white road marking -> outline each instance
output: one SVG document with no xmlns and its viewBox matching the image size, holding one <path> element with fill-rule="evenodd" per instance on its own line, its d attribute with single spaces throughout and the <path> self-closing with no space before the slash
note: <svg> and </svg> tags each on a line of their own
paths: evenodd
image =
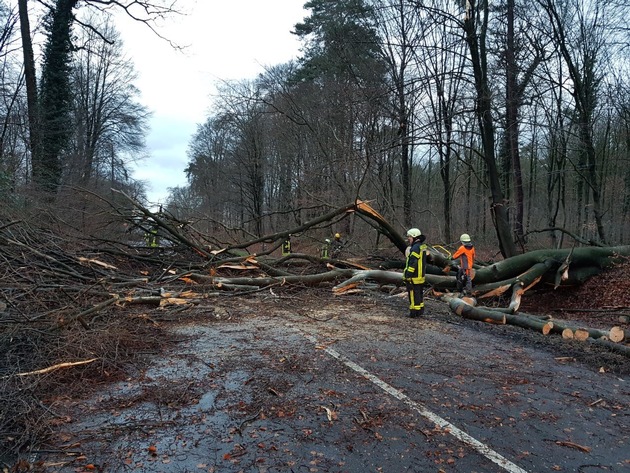
<svg viewBox="0 0 630 473">
<path fill-rule="evenodd" d="M 428 410 L 424 405 L 413 400 L 397 389 L 393 387 L 332 348 L 319 344 L 318 340 L 310 334 L 300 331 L 305 337 L 328 354 L 338 360 L 376 385 L 392 396 L 401 401 L 427 419 L 443 429 L 445 429 L 454 437 L 472 448 L 510 473 L 529 473 L 510 461 L 480 441 L 460 429 L 438 415 Z"/>
</svg>

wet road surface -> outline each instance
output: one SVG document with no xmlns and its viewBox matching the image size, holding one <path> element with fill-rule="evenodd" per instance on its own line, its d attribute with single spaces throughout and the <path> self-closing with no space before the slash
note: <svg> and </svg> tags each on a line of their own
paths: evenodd
<svg viewBox="0 0 630 473">
<path fill-rule="evenodd" d="M 69 421 L 59 427 L 58 442 L 39 457 L 42 471 L 233 472 L 541 472 L 630 472 L 630 388 L 626 380 L 604 370 L 600 371 L 532 345 L 498 337 L 444 311 L 443 305 L 429 300 L 430 316 L 420 320 L 404 318 L 404 300 L 384 304 L 331 298 L 310 306 L 281 302 L 275 305 L 251 300 L 235 309 L 220 306 L 201 317 L 169 324 L 183 339 L 166 357 L 155 357 L 149 370 L 108 388 L 97 397 L 63 406 Z"/>
</svg>

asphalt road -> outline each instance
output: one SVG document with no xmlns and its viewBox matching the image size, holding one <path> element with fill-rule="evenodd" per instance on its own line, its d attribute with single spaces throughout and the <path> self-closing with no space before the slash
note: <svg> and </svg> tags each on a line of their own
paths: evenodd
<svg viewBox="0 0 630 473">
<path fill-rule="evenodd" d="M 628 380 L 602 366 L 587 364 L 520 335 L 522 328 L 501 337 L 479 323 L 459 319 L 438 302 L 428 301 L 429 315 L 422 319 L 406 319 L 404 298 L 327 297 L 314 300 L 265 297 L 220 302 L 167 325 L 183 340 L 166 355 L 152 360 L 151 368 L 107 389 L 94 398 L 57 407 L 68 419 L 55 435 L 56 442 L 38 456 L 40 471 L 175 472 L 427 472 L 630 472 L 630 388 Z"/>
</svg>

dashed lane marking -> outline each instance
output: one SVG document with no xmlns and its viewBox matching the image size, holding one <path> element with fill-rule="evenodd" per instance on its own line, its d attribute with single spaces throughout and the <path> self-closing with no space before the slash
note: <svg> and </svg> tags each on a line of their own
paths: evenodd
<svg viewBox="0 0 630 473">
<path fill-rule="evenodd" d="M 483 443 L 460 429 L 451 423 L 429 410 L 422 404 L 411 399 L 403 393 L 369 372 L 342 354 L 331 348 L 320 344 L 316 338 L 307 333 L 300 331 L 307 339 L 317 346 L 322 348 L 325 352 L 359 374 L 363 376 L 377 386 L 392 396 L 401 401 L 427 419 L 443 429 L 446 429 L 454 437 L 475 450 L 510 473 L 528 473 L 528 472 L 510 461 Z"/>
</svg>

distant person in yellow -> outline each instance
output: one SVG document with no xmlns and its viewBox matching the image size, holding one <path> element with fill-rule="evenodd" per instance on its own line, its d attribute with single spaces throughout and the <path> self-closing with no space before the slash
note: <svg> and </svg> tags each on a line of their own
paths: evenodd
<svg viewBox="0 0 630 473">
<path fill-rule="evenodd" d="M 329 259 L 330 255 L 331 241 L 329 238 L 326 238 L 323 245 L 322 246 L 320 255 L 322 259 Z"/>
<path fill-rule="evenodd" d="M 458 249 L 452 256 L 453 260 L 458 260 L 458 270 L 456 278 L 458 292 L 462 292 L 464 294 L 469 294 L 472 292 L 473 266 L 475 259 L 475 249 L 470 236 L 465 233 L 460 236 L 461 245 Z"/>
<path fill-rule="evenodd" d="M 291 254 L 291 235 L 288 235 L 286 239 L 282 244 L 282 256 L 286 256 L 290 254 Z"/>
<path fill-rule="evenodd" d="M 423 302 L 425 280 L 427 247 L 425 243 L 426 238 L 418 228 L 412 228 L 407 231 L 407 239 L 409 245 L 406 250 L 406 262 L 403 277 L 403 281 L 405 282 L 409 300 L 409 317 L 416 318 L 424 314 L 424 300 Z"/>
<path fill-rule="evenodd" d="M 145 233 L 145 239 L 148 247 L 154 248 L 159 247 L 159 244 L 158 229 L 155 225 L 151 225 L 151 226 L 150 230 Z"/>
</svg>

